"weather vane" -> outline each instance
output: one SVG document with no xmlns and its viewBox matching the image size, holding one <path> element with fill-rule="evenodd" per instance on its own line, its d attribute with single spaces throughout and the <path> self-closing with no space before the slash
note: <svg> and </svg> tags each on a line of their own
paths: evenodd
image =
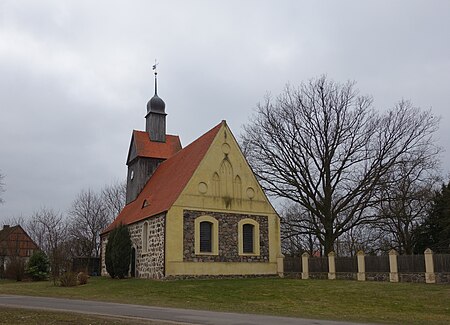
<svg viewBox="0 0 450 325">
<path fill-rule="evenodd" d="M 155 58 L 155 63 L 152 67 L 152 71 L 153 70 L 155 75 L 157 75 L 157 69 L 156 71 L 158 64 L 159 66 L 159 64 Z"/>
</svg>

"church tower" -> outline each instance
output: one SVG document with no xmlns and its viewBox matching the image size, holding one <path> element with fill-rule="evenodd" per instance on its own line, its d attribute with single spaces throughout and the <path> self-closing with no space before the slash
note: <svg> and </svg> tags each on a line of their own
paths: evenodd
<svg viewBox="0 0 450 325">
<path fill-rule="evenodd" d="M 157 75 L 156 66 L 154 66 L 155 84 L 155 92 L 153 97 L 148 101 L 147 105 L 146 126 L 146 131 L 149 135 L 151 141 L 162 142 L 166 142 L 166 121 L 165 104 L 163 100 L 158 96 L 157 91 Z"/>
<path fill-rule="evenodd" d="M 166 122 L 165 103 L 157 94 L 157 79 L 156 64 L 153 66 L 155 78 L 155 91 L 154 96 L 147 102 L 146 127 L 145 132 L 134 130 L 132 136 L 128 154 L 127 162 L 128 170 L 127 177 L 126 204 L 128 204 L 136 199 L 159 165 L 181 149 L 181 143 L 178 136 L 166 135 Z"/>
</svg>

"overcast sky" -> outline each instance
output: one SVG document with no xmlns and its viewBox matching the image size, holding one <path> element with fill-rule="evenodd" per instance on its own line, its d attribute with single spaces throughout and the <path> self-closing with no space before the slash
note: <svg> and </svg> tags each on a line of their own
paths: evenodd
<svg viewBox="0 0 450 325">
<path fill-rule="evenodd" d="M 0 1 L 0 170 L 6 177 L 5 203 L 0 206 L 0 218 L 25 217 L 44 206 L 65 212 L 81 189 L 98 190 L 105 185 L 126 178 L 126 157 L 132 129 L 145 130 L 146 103 L 153 94 L 153 78 L 151 67 L 156 57 L 160 63 L 158 93 L 166 103 L 168 133 L 180 135 L 183 147 L 225 118 L 237 137 L 249 119 L 256 105 L 268 92 L 276 96 L 288 82 L 293 85 L 324 74 L 336 81 L 354 80 L 362 94 L 372 94 L 376 109 L 388 108 L 403 98 L 442 117 L 438 140 L 446 151 L 443 155 L 442 173 L 446 176 L 450 168 L 450 1 L 132 1 Z"/>
</svg>

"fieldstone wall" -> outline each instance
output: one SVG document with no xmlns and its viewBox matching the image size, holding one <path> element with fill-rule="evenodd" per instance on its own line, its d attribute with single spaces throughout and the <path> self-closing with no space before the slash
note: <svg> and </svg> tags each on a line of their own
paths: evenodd
<svg viewBox="0 0 450 325">
<path fill-rule="evenodd" d="M 284 278 L 295 279 L 299 279 L 303 278 L 300 276 L 303 275 L 299 272 L 284 272 L 283 275 Z"/>
<path fill-rule="evenodd" d="M 133 247 L 136 249 L 136 273 L 134 276 L 141 278 L 147 278 L 160 279 L 164 277 L 165 239 L 165 214 L 161 214 L 161 215 L 147 219 L 128 226 Z M 109 276 L 106 270 L 105 255 L 108 235 L 102 236 L 101 251 L 101 276 Z M 142 252 L 142 234 L 144 222 L 148 222 L 148 252 Z M 130 272 L 129 276 L 132 276 Z"/>
<path fill-rule="evenodd" d="M 402 282 L 408 282 L 421 283 L 425 283 L 425 273 L 399 273 L 399 281 Z"/>
<path fill-rule="evenodd" d="M 328 279 L 328 273 L 326 272 L 309 272 L 309 278 L 312 279 Z"/>
<path fill-rule="evenodd" d="M 187 262 L 269 262 L 269 247 L 268 224 L 268 216 L 259 216 L 239 214 L 229 213 L 222 213 L 202 211 L 184 210 L 183 216 L 184 238 L 184 249 L 183 260 Z M 217 219 L 219 226 L 219 239 L 218 255 L 195 255 L 195 225 L 194 221 L 196 217 L 207 215 Z M 240 256 L 238 253 L 238 222 L 246 218 L 252 219 L 259 223 L 260 237 L 260 256 Z"/>
<path fill-rule="evenodd" d="M 439 273 L 435 273 L 436 277 L 436 283 L 437 283 L 443 284 L 442 283 L 450 284 L 450 272 L 437 272 Z"/>
<path fill-rule="evenodd" d="M 357 278 L 357 273 L 351 272 L 336 272 L 336 279 L 343 280 L 356 280 Z"/>
<path fill-rule="evenodd" d="M 390 273 L 388 272 L 366 272 L 366 280 L 369 281 L 384 281 L 389 282 L 390 280 Z"/>
<path fill-rule="evenodd" d="M 101 275 L 104 276 L 109 276 L 109 275 L 106 270 L 105 257 L 106 247 L 108 236 L 109 235 L 106 235 L 101 237 Z"/>
<path fill-rule="evenodd" d="M 139 278 L 145 278 L 160 279 L 164 277 L 165 239 L 165 213 L 158 216 L 149 218 L 129 226 L 129 230 L 133 247 L 136 249 L 136 272 L 135 276 Z M 143 252 L 142 245 L 142 238 L 143 226 L 146 221 L 148 224 L 148 248 L 147 252 Z"/>
</svg>

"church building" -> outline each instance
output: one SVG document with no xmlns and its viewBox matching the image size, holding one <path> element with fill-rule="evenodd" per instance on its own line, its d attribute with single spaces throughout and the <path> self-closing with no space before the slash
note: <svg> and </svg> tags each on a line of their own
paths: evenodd
<svg viewBox="0 0 450 325">
<path fill-rule="evenodd" d="M 155 71 L 155 94 L 147 104 L 146 125 L 145 132 L 133 130 L 127 160 L 128 171 L 127 176 L 126 205 L 118 216 L 102 233 L 102 275 L 107 275 L 105 263 L 105 251 L 109 232 L 120 224 L 127 225 L 131 236 L 132 246 L 130 272 L 131 277 L 160 279 L 202 276 L 231 276 L 282 275 L 283 267 L 280 238 L 280 222 L 279 217 L 265 195 L 226 122 L 222 121 L 183 149 L 178 136 L 166 134 L 166 120 L 165 103 L 157 94 L 157 80 Z"/>
</svg>

